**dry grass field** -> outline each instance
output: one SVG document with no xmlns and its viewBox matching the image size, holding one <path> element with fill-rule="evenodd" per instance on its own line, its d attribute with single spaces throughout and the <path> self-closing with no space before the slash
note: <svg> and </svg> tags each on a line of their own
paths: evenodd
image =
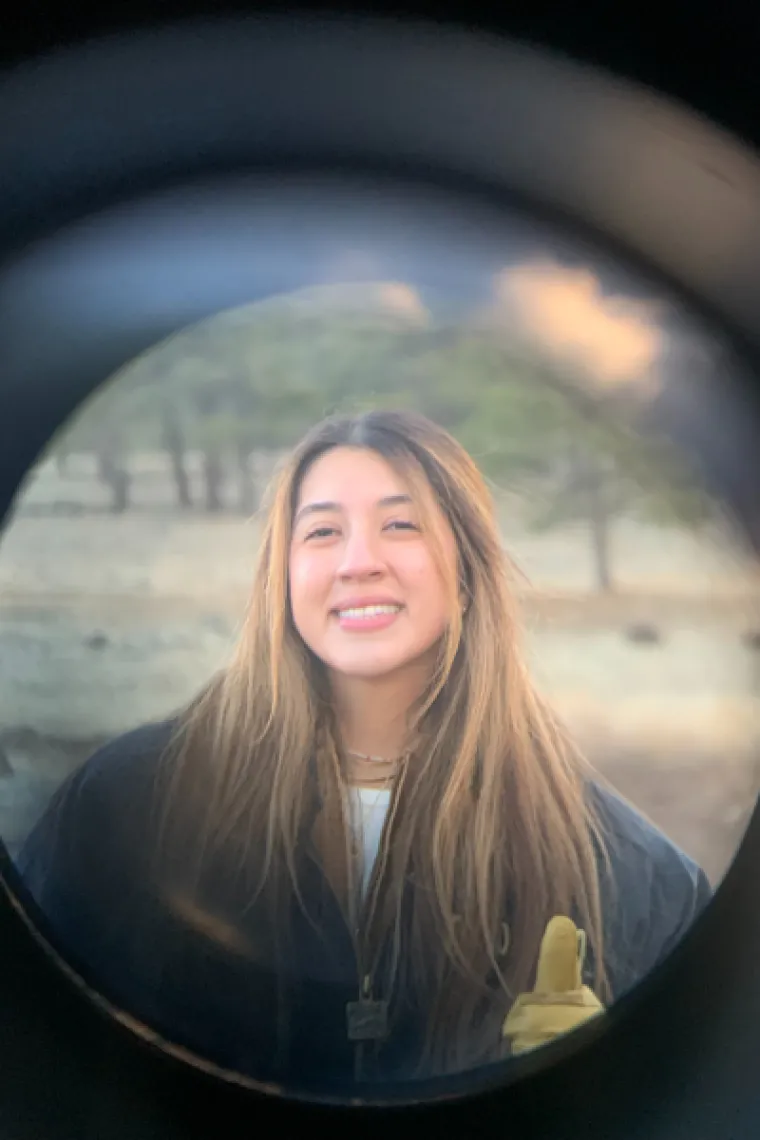
<svg viewBox="0 0 760 1140">
<path fill-rule="evenodd" d="M 192 693 L 225 659 L 242 612 L 258 535 L 255 523 L 235 515 L 181 515 L 171 508 L 171 485 L 147 463 L 136 484 L 136 509 L 119 517 L 107 513 L 103 491 L 83 466 L 65 478 L 48 468 L 27 487 L 0 545 L 0 835 L 13 853 L 61 779 L 101 741 L 150 718 L 163 716 Z M 704 538 L 621 520 L 614 536 L 615 595 L 595 595 L 589 542 L 581 527 L 538 536 L 525 532 L 514 503 L 501 503 L 504 543 L 530 581 L 523 589 L 528 650 L 539 684 L 554 700 L 601 771 L 719 880 L 729 865 L 755 803 L 760 736 L 757 676 L 760 654 L 749 637 L 760 625 L 758 575 L 723 532 Z M 656 641 L 631 639 L 632 626 L 656 629 Z"/>
</svg>

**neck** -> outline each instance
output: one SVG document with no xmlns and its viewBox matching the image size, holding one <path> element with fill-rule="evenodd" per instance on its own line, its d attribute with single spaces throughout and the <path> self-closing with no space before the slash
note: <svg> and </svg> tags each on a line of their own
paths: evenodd
<svg viewBox="0 0 760 1140">
<path fill-rule="evenodd" d="M 343 748 L 359 754 L 391 760 L 401 756 L 407 744 L 409 711 L 423 691 L 425 678 L 415 680 L 408 677 L 359 678 L 333 677 L 333 692 Z"/>
</svg>

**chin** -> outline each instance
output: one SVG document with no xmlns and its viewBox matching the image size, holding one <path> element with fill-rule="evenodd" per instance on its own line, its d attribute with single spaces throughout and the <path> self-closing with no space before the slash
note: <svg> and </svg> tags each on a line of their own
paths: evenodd
<svg viewBox="0 0 760 1140">
<path fill-rule="evenodd" d="M 339 666 L 334 666 L 334 671 L 348 678 L 353 678 L 369 680 L 374 679 L 381 679 L 397 672 L 398 667 L 394 666 L 363 666 L 356 664 L 351 665 Z"/>
<path fill-rule="evenodd" d="M 409 662 L 405 659 L 385 662 L 371 661 L 363 662 L 358 660 L 344 661 L 333 661 L 330 665 L 331 669 L 345 677 L 353 677 L 359 679 L 380 679 L 402 670 Z"/>
</svg>

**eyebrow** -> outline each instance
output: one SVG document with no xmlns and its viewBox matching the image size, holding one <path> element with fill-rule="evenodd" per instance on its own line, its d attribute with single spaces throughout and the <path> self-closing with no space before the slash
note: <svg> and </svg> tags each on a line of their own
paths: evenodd
<svg viewBox="0 0 760 1140">
<path fill-rule="evenodd" d="M 339 512 L 342 508 L 340 503 L 333 501 L 320 501 L 306 504 L 298 510 L 294 520 L 294 525 L 307 515 L 324 512 Z M 375 505 L 380 508 L 384 508 L 411 503 L 413 499 L 407 494 L 398 494 L 381 498 Z"/>
</svg>

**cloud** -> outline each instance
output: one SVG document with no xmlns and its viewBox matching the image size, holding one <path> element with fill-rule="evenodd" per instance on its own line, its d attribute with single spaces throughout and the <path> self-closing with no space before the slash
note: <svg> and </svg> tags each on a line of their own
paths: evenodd
<svg viewBox="0 0 760 1140">
<path fill-rule="evenodd" d="M 582 369 L 597 384 L 604 387 L 637 386 L 649 389 L 656 383 L 656 371 L 663 347 L 663 333 L 658 321 L 657 305 L 618 296 L 605 296 L 597 276 L 589 269 L 569 269 L 546 260 L 523 264 L 504 271 L 495 280 L 497 306 L 514 314 L 522 330 L 549 352 Z"/>
<path fill-rule="evenodd" d="M 286 312 L 295 317 L 305 313 L 326 316 L 350 313 L 379 314 L 389 314 L 394 318 L 419 326 L 428 325 L 431 316 L 418 291 L 412 286 L 404 282 L 394 281 L 329 283 L 307 286 L 294 291 L 274 295 L 264 300 L 256 301 L 245 310 L 240 310 L 252 315 L 265 314 L 271 310 Z"/>
<path fill-rule="evenodd" d="M 404 283 L 394 282 L 385 284 L 380 287 L 380 296 L 381 304 L 388 310 L 401 316 L 405 316 L 422 323 L 426 322 L 429 316 L 429 312 L 416 289 Z"/>
</svg>

